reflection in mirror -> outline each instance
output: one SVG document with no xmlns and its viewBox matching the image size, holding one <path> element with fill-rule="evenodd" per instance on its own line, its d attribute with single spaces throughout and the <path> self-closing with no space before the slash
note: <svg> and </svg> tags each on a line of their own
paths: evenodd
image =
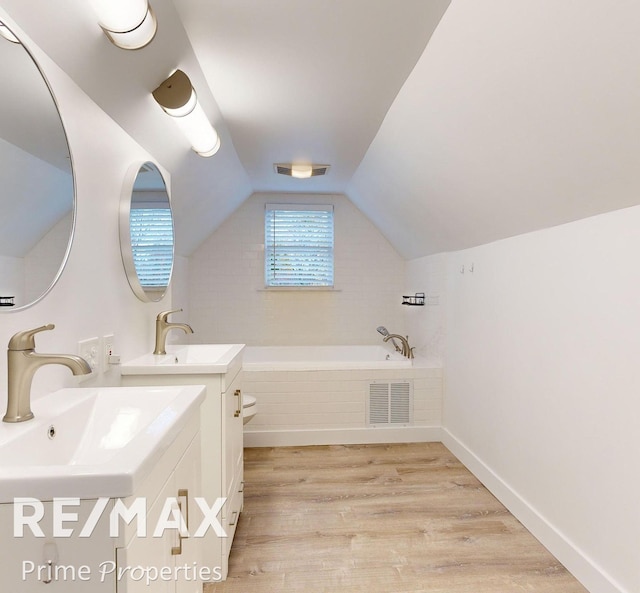
<svg viewBox="0 0 640 593">
<path fill-rule="evenodd" d="M 120 238 L 122 258 L 129 283 L 135 295 L 144 302 L 158 301 L 163 298 L 170 283 L 174 257 L 173 219 L 168 191 L 161 173 L 153 163 L 148 162 L 132 167 L 126 179 L 120 210 Z"/>
<path fill-rule="evenodd" d="M 69 150 L 65 133 L 56 105 L 48 85 L 33 58 L 5 24 L 0 22 L 0 61 L 3 79 L 7 82 L 0 91 L 0 237 L 0 312 L 13 311 L 30 306 L 47 294 L 60 276 L 70 248 L 74 224 L 74 187 Z"/>
</svg>

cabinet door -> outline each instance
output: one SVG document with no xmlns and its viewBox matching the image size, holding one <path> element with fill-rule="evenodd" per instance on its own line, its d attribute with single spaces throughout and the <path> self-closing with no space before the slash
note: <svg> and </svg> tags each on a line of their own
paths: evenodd
<svg viewBox="0 0 640 593">
<path fill-rule="evenodd" d="M 202 593 L 202 583 L 199 578 L 200 569 L 206 566 L 203 562 L 203 539 L 192 537 L 199 525 L 200 514 L 196 512 L 195 497 L 201 496 L 201 449 L 200 438 L 195 438 L 175 471 L 175 486 L 182 505 L 182 511 L 186 521 L 189 537 L 181 539 L 179 543 L 179 553 L 174 554 L 175 567 L 187 567 L 180 573 L 182 578 L 176 578 L 176 593 Z M 194 567 L 197 574 L 194 575 Z M 207 567 L 213 569 L 216 567 Z"/>
<path fill-rule="evenodd" d="M 202 593 L 202 583 L 199 579 L 202 557 L 201 550 L 202 540 L 190 537 L 181 537 L 176 529 L 167 529 L 157 537 L 153 535 L 160 517 L 167 517 L 166 501 L 171 498 L 177 500 L 191 536 L 198 527 L 197 515 L 193 512 L 195 505 L 193 498 L 200 495 L 200 439 L 198 435 L 193 441 L 170 476 L 156 499 L 147 511 L 147 537 L 134 537 L 127 547 L 117 550 L 117 563 L 119 569 L 125 571 L 123 577 L 118 581 L 117 593 L 147 593 L 151 590 L 155 593 Z"/>
<path fill-rule="evenodd" d="M 224 494 L 227 498 L 223 513 L 223 525 L 228 536 L 225 543 L 225 558 L 227 558 L 230 550 L 242 506 L 243 456 L 243 430 L 241 378 L 240 372 L 227 391 L 223 394 L 224 408 L 224 440 L 223 445 L 225 453 L 224 458 Z"/>
<path fill-rule="evenodd" d="M 117 593 L 148 593 L 152 590 L 156 593 L 175 593 L 175 581 L 172 573 L 167 580 L 160 577 L 160 571 L 173 571 L 174 560 L 170 550 L 178 544 L 176 531 L 166 530 L 161 537 L 154 537 L 153 533 L 163 510 L 167 498 L 176 496 L 175 478 L 172 473 L 154 502 L 147 501 L 147 532 L 146 537 L 134 537 L 126 548 L 117 549 L 117 566 L 120 573 L 117 585 Z M 148 586 L 146 574 L 151 582 Z"/>
</svg>

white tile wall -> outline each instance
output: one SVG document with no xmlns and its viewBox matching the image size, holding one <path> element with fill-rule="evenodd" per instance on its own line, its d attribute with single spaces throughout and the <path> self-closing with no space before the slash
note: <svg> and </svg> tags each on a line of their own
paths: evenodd
<svg viewBox="0 0 640 593">
<path fill-rule="evenodd" d="M 405 262 L 371 222 L 346 197 L 339 195 L 290 195 L 254 194 L 188 259 L 189 322 L 194 328 L 193 342 L 244 343 L 251 345 L 332 345 L 378 344 L 382 340 L 375 328 L 384 324 L 391 332 L 404 334 L 409 313 L 401 303 L 406 287 Z M 414 381 L 414 426 L 406 432 L 406 440 L 431 440 L 441 425 L 442 395 L 442 368 L 414 368 L 391 371 L 244 371 L 243 393 L 257 397 L 258 413 L 245 428 L 247 441 L 259 446 L 311 442 L 366 442 L 374 438 L 403 439 L 401 433 L 367 427 L 366 408 L 369 382 L 373 380 L 410 379 Z M 269 202 L 332 203 L 335 211 L 335 279 L 337 291 L 309 292 L 264 291 L 264 205 Z M 416 274 L 416 283 L 422 285 L 422 274 Z"/>
<path fill-rule="evenodd" d="M 385 325 L 394 333 L 404 333 L 404 319 L 401 301 L 404 285 L 405 262 L 378 230 L 347 198 L 341 195 L 254 194 L 189 257 L 189 322 L 194 328 L 193 342 L 244 343 L 251 345 L 275 345 L 376 344 L 381 341 L 375 327 Z M 264 203 L 332 203 L 335 210 L 335 280 L 337 292 L 273 292 L 264 290 Z"/>
<path fill-rule="evenodd" d="M 251 422 L 245 426 L 245 432 L 293 431 L 327 429 L 358 429 L 367 428 L 366 405 L 370 382 L 388 380 L 412 380 L 414 387 L 414 426 L 439 427 L 441 423 L 442 395 L 442 368 L 416 368 L 410 369 L 380 370 L 292 371 L 243 371 L 243 393 L 254 396 L 257 400 L 258 412 Z"/>
</svg>

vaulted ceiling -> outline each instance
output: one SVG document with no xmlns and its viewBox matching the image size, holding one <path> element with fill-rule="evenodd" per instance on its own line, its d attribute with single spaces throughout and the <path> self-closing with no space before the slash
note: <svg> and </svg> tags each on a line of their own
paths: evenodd
<svg viewBox="0 0 640 593">
<path fill-rule="evenodd" d="M 0 0 L 0 6 L 85 92 L 171 172 L 178 252 L 188 254 L 254 191 L 345 193 L 407 258 L 459 249 L 639 203 L 640 189 L 640 4 L 622 0 L 451 0 L 150 0 L 159 21 L 158 35 L 148 47 L 134 52 L 117 49 L 104 37 L 87 0 L 65 0 L 63 11 L 58 3 L 29 0 Z M 206 113 L 222 137 L 222 148 L 214 157 L 203 159 L 194 154 L 171 121 L 160 110 L 149 93 L 177 67 L 188 73 Z M 275 175 L 272 163 L 302 161 L 332 165 L 328 176 L 299 180 Z"/>
<path fill-rule="evenodd" d="M 197 57 L 231 134 L 238 154 L 254 189 L 261 191 L 306 191 L 343 192 L 365 154 L 398 92 L 419 59 L 450 0 L 403 0 L 399 2 L 372 0 L 325 0 L 320 2 L 283 0 L 221 0 L 205 3 L 200 0 L 174 0 Z M 290 162 L 328 164 L 332 166 L 327 177 L 298 181 L 274 174 L 274 163 Z"/>
</svg>

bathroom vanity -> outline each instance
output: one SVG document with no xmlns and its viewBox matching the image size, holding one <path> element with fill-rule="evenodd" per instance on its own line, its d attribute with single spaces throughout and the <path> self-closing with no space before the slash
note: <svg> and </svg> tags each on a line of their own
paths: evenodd
<svg viewBox="0 0 640 593">
<path fill-rule="evenodd" d="M 66 593 L 132 593 L 151 590 L 169 593 L 201 593 L 202 585 L 176 569 L 182 565 L 199 566 L 203 564 L 200 545 L 196 538 L 182 537 L 177 529 L 167 528 L 157 537 L 152 536 L 161 516 L 167 516 L 167 499 L 184 513 L 195 506 L 194 498 L 200 490 L 200 462 L 199 408 L 205 396 L 202 386 L 180 387 L 65 389 L 48 395 L 33 403 L 34 419 L 20 424 L 0 425 L 0 449 L 3 454 L 0 469 L 0 525 L 2 589 L 18 593 L 44 591 Z M 112 529 L 110 519 L 114 508 L 136 509 L 136 503 L 141 504 L 139 514 L 128 522 L 119 519 L 117 529 Z M 191 535 L 200 519 L 193 512 L 186 522 Z M 22 517 L 38 516 L 39 511 L 43 518 L 23 527 Z M 19 499 L 28 497 L 31 501 L 24 504 Z M 162 570 L 169 578 L 159 579 Z M 15 532 L 16 516 L 20 531 Z M 147 587 L 147 577 L 151 578 L 151 587 Z"/>
<path fill-rule="evenodd" d="M 211 507 L 218 498 L 227 498 L 218 517 L 227 537 L 220 537 L 211 529 L 201 541 L 204 565 L 219 568 L 220 574 L 213 577 L 224 580 L 227 576 L 229 554 L 243 503 L 243 411 L 241 379 L 243 345 L 213 344 L 209 345 L 168 346 L 166 355 L 146 355 L 121 365 L 122 384 L 126 386 L 161 385 L 205 385 L 206 396 L 201 408 L 200 423 L 202 489 L 200 494 Z"/>
</svg>

